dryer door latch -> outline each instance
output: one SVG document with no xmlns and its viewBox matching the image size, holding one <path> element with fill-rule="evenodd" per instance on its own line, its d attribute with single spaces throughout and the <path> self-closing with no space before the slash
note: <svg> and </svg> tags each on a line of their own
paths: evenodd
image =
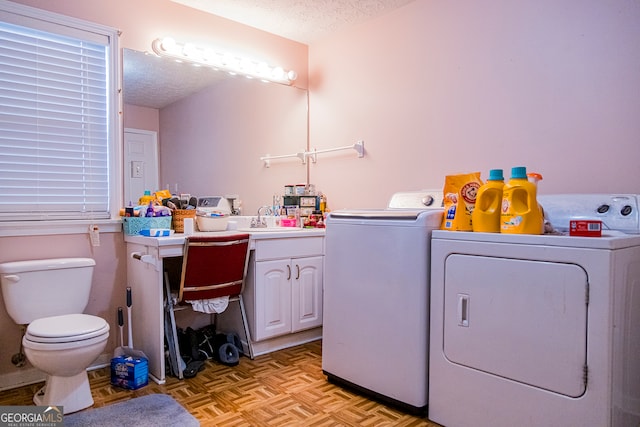
<svg viewBox="0 0 640 427">
<path fill-rule="evenodd" d="M 469 295 L 465 294 L 458 294 L 457 315 L 458 313 L 458 326 L 467 327 L 469 326 Z"/>
</svg>

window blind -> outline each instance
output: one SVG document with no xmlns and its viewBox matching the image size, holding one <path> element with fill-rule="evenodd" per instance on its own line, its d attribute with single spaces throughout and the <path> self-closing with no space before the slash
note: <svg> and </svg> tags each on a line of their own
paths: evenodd
<svg viewBox="0 0 640 427">
<path fill-rule="evenodd" d="M 109 45 L 91 40 L 52 33 L 0 21 L 0 220 L 109 218 L 110 189 L 109 158 Z"/>
</svg>

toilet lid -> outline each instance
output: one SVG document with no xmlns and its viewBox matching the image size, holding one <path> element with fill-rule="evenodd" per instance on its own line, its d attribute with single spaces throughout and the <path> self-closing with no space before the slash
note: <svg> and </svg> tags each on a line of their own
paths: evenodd
<svg viewBox="0 0 640 427">
<path fill-rule="evenodd" d="M 68 342 L 88 339 L 99 336 L 109 331 L 109 325 L 105 320 L 99 317 L 85 314 L 71 314 L 37 319 L 30 323 L 27 328 L 26 335 L 29 340 L 39 342 Z"/>
</svg>

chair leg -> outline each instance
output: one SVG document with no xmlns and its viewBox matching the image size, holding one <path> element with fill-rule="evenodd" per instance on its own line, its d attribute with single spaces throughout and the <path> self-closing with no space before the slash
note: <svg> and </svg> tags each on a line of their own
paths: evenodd
<svg viewBox="0 0 640 427">
<path fill-rule="evenodd" d="M 173 372 L 179 379 L 183 379 L 183 361 L 180 352 L 175 319 L 173 303 L 171 296 L 169 280 L 167 275 L 165 272 L 165 290 L 166 294 L 165 305 L 165 336 L 166 336 L 169 349 L 170 364 Z"/>
<path fill-rule="evenodd" d="M 249 358 L 253 360 L 254 356 L 249 328 L 244 304 L 242 294 L 238 294 L 238 300 L 240 308 L 243 326 L 246 339 L 249 352 Z"/>
</svg>

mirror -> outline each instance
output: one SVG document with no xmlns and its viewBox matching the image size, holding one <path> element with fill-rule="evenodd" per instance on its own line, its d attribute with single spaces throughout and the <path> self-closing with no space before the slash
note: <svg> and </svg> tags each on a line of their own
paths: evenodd
<svg viewBox="0 0 640 427">
<path fill-rule="evenodd" d="M 188 96 L 231 77 L 222 72 L 204 67 L 196 67 L 190 64 L 182 63 L 159 57 L 155 55 L 123 48 L 123 96 L 125 104 L 160 109 L 180 99 Z"/>
<path fill-rule="evenodd" d="M 307 149 L 307 129 L 308 93 L 303 89 L 236 76 L 204 67 L 199 67 L 127 49 L 123 49 L 123 99 L 125 104 L 151 108 L 159 110 L 159 125 L 158 134 L 160 166 L 160 185 L 178 193 L 189 193 L 198 197 L 235 194 L 243 200 L 244 214 L 253 215 L 259 206 L 272 204 L 272 195 L 282 195 L 285 185 L 307 182 L 307 167 L 295 158 L 272 163 L 268 169 L 259 158 L 267 154 L 276 155 L 296 153 Z M 131 169 L 125 164 L 125 171 Z"/>
</svg>

